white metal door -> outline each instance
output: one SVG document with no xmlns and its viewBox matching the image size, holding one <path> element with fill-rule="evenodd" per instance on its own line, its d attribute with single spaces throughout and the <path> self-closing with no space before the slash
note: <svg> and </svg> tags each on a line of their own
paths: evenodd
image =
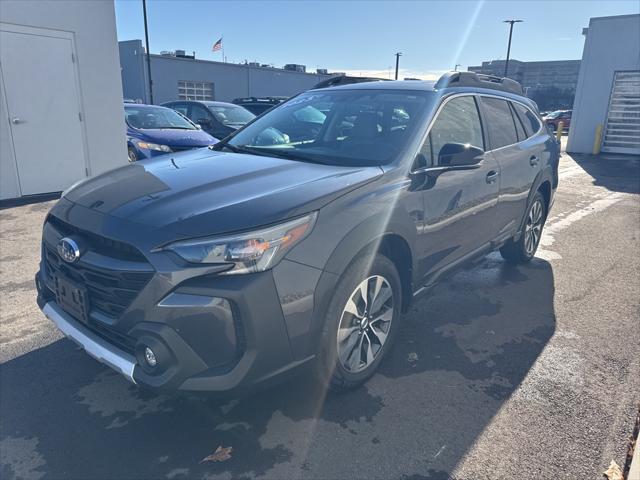
<svg viewBox="0 0 640 480">
<path fill-rule="evenodd" d="M 640 71 L 619 71 L 614 74 L 614 79 L 607 116 L 604 139 L 603 140 L 602 151 L 608 152 L 640 154 Z"/>
<path fill-rule="evenodd" d="M 1 73 L 3 78 L 20 188 L 22 195 L 61 191 L 79 178 L 86 176 L 79 97 L 77 87 L 72 43 L 70 38 L 4 31 L 0 32 L 0 51 Z"/>
</svg>

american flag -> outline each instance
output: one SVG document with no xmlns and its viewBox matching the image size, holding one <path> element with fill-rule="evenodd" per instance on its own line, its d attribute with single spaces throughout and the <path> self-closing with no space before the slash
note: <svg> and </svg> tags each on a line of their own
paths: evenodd
<svg viewBox="0 0 640 480">
<path fill-rule="evenodd" d="M 212 50 L 214 52 L 218 51 L 222 49 L 222 37 L 213 45 Z"/>
</svg>

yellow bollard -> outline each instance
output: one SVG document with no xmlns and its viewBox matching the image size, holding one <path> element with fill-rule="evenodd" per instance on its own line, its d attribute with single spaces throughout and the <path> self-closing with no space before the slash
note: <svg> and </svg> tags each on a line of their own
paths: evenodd
<svg viewBox="0 0 640 480">
<path fill-rule="evenodd" d="M 557 126 L 556 137 L 558 142 L 560 143 L 564 125 L 562 121 L 559 121 Z"/>
<path fill-rule="evenodd" d="M 602 135 L 603 125 L 599 123 L 596 127 L 594 140 L 592 152 L 593 155 L 597 155 L 600 154 L 601 146 Z"/>
</svg>

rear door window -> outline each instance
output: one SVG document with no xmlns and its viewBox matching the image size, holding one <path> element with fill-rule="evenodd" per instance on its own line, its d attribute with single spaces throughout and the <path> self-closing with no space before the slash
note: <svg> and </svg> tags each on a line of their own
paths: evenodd
<svg viewBox="0 0 640 480">
<path fill-rule="evenodd" d="M 536 133 L 540 128 L 540 123 L 537 117 L 531 110 L 524 106 L 518 103 L 513 103 L 515 110 L 522 121 L 527 137 L 530 137 Z"/>
<path fill-rule="evenodd" d="M 482 97 L 482 104 L 492 149 L 496 149 L 513 144 L 518 143 L 518 139 L 515 124 L 508 102 L 505 100 L 488 97 Z"/>
</svg>

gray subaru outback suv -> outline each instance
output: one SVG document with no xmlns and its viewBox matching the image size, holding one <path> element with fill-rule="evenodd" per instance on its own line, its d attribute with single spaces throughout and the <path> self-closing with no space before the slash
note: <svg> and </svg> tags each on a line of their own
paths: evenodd
<svg viewBox="0 0 640 480">
<path fill-rule="evenodd" d="M 141 161 L 86 180 L 70 188 L 48 214 L 43 228 L 42 259 L 36 279 L 40 309 L 68 336 L 92 355 L 139 385 L 174 390 L 235 392 L 274 381 L 294 372 L 312 372 L 327 385 L 340 391 L 366 382 L 384 358 L 410 304 L 445 275 L 498 248 L 507 263 L 527 263 L 535 253 L 558 182 L 558 145 L 541 122 L 535 103 L 524 97 L 517 82 L 459 71 L 445 75 L 436 83 L 412 81 L 372 82 L 311 90 L 297 96 L 259 117 L 216 146 Z"/>
</svg>

